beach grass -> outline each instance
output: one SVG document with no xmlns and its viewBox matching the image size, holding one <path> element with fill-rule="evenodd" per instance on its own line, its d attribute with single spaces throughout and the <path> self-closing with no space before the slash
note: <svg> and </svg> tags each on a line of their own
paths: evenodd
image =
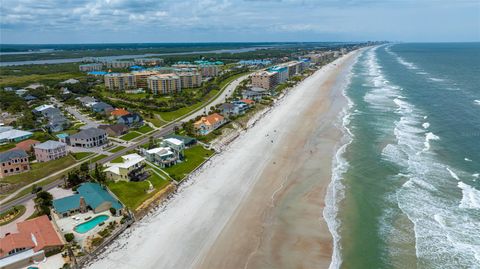
<svg viewBox="0 0 480 269">
<path fill-rule="evenodd" d="M 181 180 L 191 172 L 194 170 L 208 158 L 213 155 L 213 151 L 203 148 L 200 144 L 193 147 L 185 150 L 185 160 L 181 163 L 162 169 L 166 172 L 174 179 L 178 181 Z"/>
</svg>

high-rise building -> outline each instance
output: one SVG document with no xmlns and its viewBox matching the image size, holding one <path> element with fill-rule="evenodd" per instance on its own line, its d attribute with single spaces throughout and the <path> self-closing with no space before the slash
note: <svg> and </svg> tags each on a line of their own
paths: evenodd
<svg viewBox="0 0 480 269">
<path fill-rule="evenodd" d="M 150 76 L 147 79 L 148 88 L 150 89 L 153 94 L 158 95 L 156 94 L 164 95 L 177 93 L 181 91 L 181 84 L 180 77 L 174 74 L 160 74 L 156 75 Z"/>
<path fill-rule="evenodd" d="M 79 65 L 79 70 L 83 72 L 100 71 L 102 70 L 103 66 L 101 63 L 91 63 L 89 64 L 85 64 Z"/>
<path fill-rule="evenodd" d="M 252 86 L 255 87 L 262 88 L 268 90 L 273 89 L 278 83 L 278 72 L 265 71 L 262 71 L 255 73 L 251 76 L 252 82 Z"/>
<path fill-rule="evenodd" d="M 136 84 L 138 88 L 147 88 L 147 78 L 151 76 L 159 74 L 159 72 L 155 71 L 148 70 L 146 71 L 140 71 L 131 73 L 135 76 L 135 78 Z"/>
</svg>

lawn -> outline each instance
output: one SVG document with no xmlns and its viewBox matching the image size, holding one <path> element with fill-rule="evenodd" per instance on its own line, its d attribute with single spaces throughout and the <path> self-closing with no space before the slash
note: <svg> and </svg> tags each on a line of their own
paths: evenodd
<svg viewBox="0 0 480 269">
<path fill-rule="evenodd" d="M 205 149 L 201 145 L 197 145 L 193 147 L 185 150 L 185 160 L 181 163 L 162 169 L 165 171 L 174 179 L 178 181 L 182 179 L 195 169 L 209 157 L 213 154 L 213 151 Z"/>
<path fill-rule="evenodd" d="M 115 153 L 125 148 L 124 146 L 118 146 L 110 150 L 109 151 L 109 152 L 114 153 Z"/>
<path fill-rule="evenodd" d="M 24 186 L 34 182 L 40 179 L 50 175 L 60 170 L 76 163 L 76 160 L 71 156 L 69 155 L 60 159 L 47 162 L 39 163 L 35 163 L 31 164 L 31 170 L 27 172 L 15 175 L 9 176 L 0 180 L 0 183 L 7 183 L 16 184 L 15 189 L 9 191 L 9 193 L 13 192 L 18 189 Z"/>
<path fill-rule="evenodd" d="M 21 205 L 17 205 L 0 214 L 0 226 L 3 226 L 7 224 L 12 222 L 20 217 L 24 214 L 26 210 L 25 206 Z"/>
<path fill-rule="evenodd" d="M 6 144 L 0 145 L 0 152 L 6 151 L 15 147 L 17 145 L 14 143 L 10 143 Z"/>
<path fill-rule="evenodd" d="M 92 155 L 94 153 L 90 152 L 79 152 L 75 153 L 72 153 L 73 156 L 76 160 L 80 160 Z"/>
<path fill-rule="evenodd" d="M 151 176 L 147 180 L 151 182 L 155 189 L 156 190 L 149 193 L 146 192 L 149 188 L 149 184 L 147 181 L 137 182 L 129 182 L 123 181 L 115 182 L 111 181 L 107 183 L 108 188 L 119 198 L 121 202 L 129 208 L 133 210 L 137 208 L 142 203 L 146 200 L 151 197 L 157 192 L 165 187 L 170 183 L 152 172 L 150 172 Z"/>
<path fill-rule="evenodd" d="M 107 157 L 107 155 L 106 155 L 101 154 L 93 158 L 88 162 L 93 163 L 94 163 L 102 159 Z"/>
<path fill-rule="evenodd" d="M 135 131 L 130 131 L 130 132 L 120 137 L 120 139 L 127 141 L 129 141 L 138 137 L 142 135 L 142 134 Z"/>
<path fill-rule="evenodd" d="M 144 134 L 149 132 L 153 130 L 154 129 L 149 126 L 149 125 L 145 125 L 140 128 L 135 131 L 137 131 Z"/>
</svg>

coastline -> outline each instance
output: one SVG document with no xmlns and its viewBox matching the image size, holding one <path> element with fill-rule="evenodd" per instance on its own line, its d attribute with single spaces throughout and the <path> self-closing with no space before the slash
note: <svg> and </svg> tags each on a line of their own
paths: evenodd
<svg viewBox="0 0 480 269">
<path fill-rule="evenodd" d="M 158 267 L 177 268 L 239 268 L 316 266 L 329 267 L 332 250 L 331 235 L 322 214 L 326 190 L 331 178 L 332 158 L 338 148 L 343 133 L 335 124 L 346 102 L 338 85 L 345 79 L 344 73 L 359 51 L 355 51 L 325 66 L 293 89 L 269 111 L 263 115 L 260 121 L 233 141 L 226 150 L 213 158 L 184 184 L 169 202 L 137 223 L 128 231 L 113 242 L 90 268 L 154 268 Z"/>
</svg>

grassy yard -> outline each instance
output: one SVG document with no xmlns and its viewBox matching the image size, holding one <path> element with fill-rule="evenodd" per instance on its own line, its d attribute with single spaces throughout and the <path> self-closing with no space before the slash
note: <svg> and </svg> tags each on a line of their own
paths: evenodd
<svg viewBox="0 0 480 269">
<path fill-rule="evenodd" d="M 21 205 L 17 205 L 0 214 L 0 226 L 3 226 L 7 224 L 12 222 L 20 217 L 24 214 L 26 210 L 25 206 Z"/>
<path fill-rule="evenodd" d="M 178 181 L 182 179 L 192 171 L 195 169 L 209 157 L 213 154 L 213 151 L 205 149 L 200 145 L 198 145 L 191 148 L 185 150 L 185 159 L 183 162 L 167 168 L 162 169 L 165 171 L 174 179 Z"/>
<path fill-rule="evenodd" d="M 91 152 L 78 152 L 76 153 L 72 153 L 73 157 L 77 160 L 80 160 L 92 155 L 94 154 Z"/>
<path fill-rule="evenodd" d="M 0 183 L 5 183 L 16 184 L 15 189 L 9 191 L 9 193 L 13 192 L 18 189 L 22 187 L 54 173 L 55 172 L 67 167 L 76 163 L 76 160 L 71 156 L 69 155 L 60 159 L 42 163 L 35 163 L 31 164 L 31 171 L 15 175 L 9 176 L 0 180 Z"/>
<path fill-rule="evenodd" d="M 142 135 L 142 134 L 135 131 L 130 131 L 130 132 L 120 137 L 120 139 L 127 141 L 133 140 L 134 139 Z"/>
<path fill-rule="evenodd" d="M 114 153 L 115 153 L 125 148 L 124 146 L 118 146 L 110 150 L 109 151 L 109 152 Z"/>
<path fill-rule="evenodd" d="M 6 144 L 0 145 L 0 152 L 6 151 L 15 147 L 17 145 L 14 143 L 10 143 Z"/>
<path fill-rule="evenodd" d="M 107 155 L 106 155 L 101 154 L 93 158 L 88 162 L 93 163 L 94 163 L 102 159 L 107 157 Z"/>
<path fill-rule="evenodd" d="M 135 131 L 142 133 L 143 134 L 144 134 L 149 132 L 153 130 L 154 129 L 149 126 L 149 125 L 145 125 L 140 128 Z"/>
<path fill-rule="evenodd" d="M 151 176 L 145 181 L 139 182 L 128 182 L 124 181 L 114 182 L 112 181 L 107 183 L 107 185 L 112 192 L 119 198 L 122 203 L 132 210 L 136 209 L 139 205 L 152 196 L 157 192 L 165 187 L 170 183 L 152 172 L 150 172 Z M 151 182 L 155 190 L 149 193 L 146 192 L 149 188 L 149 184 L 147 180 Z"/>
</svg>

